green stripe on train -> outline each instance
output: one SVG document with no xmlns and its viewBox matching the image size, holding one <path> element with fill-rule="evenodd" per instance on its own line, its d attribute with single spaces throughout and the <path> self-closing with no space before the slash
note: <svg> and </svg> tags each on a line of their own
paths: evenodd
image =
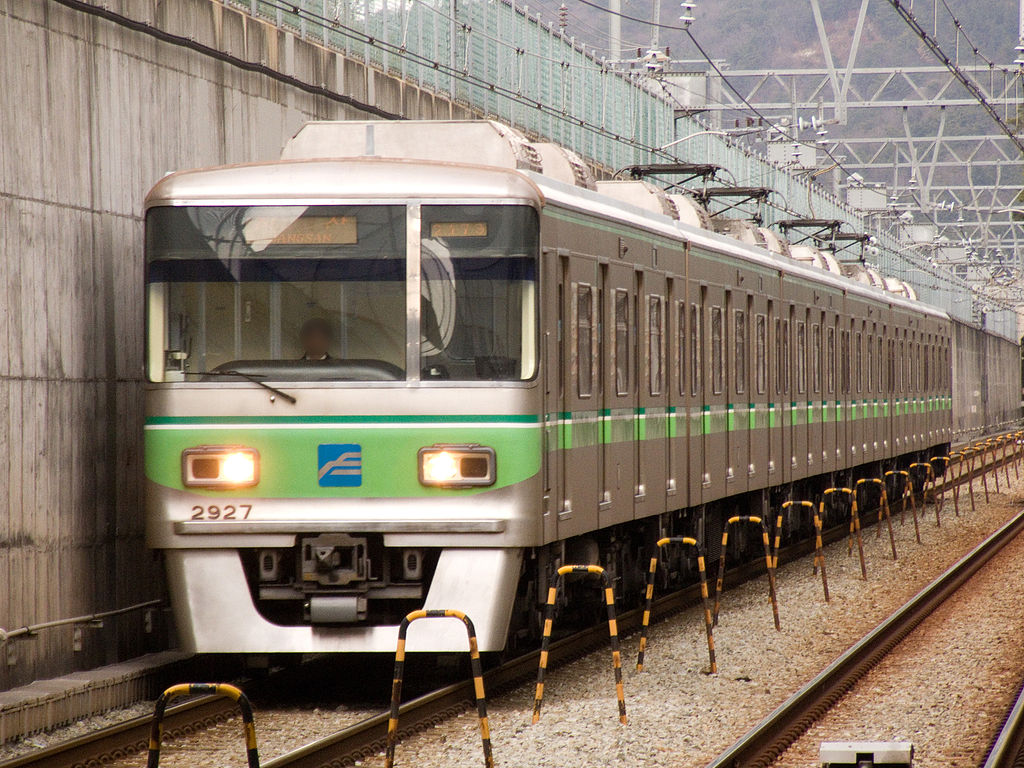
<svg viewBox="0 0 1024 768">
<path fill-rule="evenodd" d="M 375 428 L 373 417 L 354 417 L 349 426 L 332 417 L 320 427 L 294 426 L 295 418 L 270 422 L 246 418 L 245 424 L 231 424 L 229 419 L 214 418 L 194 420 L 147 419 L 145 438 L 145 469 L 148 480 L 168 488 L 182 489 L 181 451 L 203 445 L 242 445 L 260 451 L 260 482 L 256 487 L 243 491 L 245 496 L 264 498 L 396 498 L 444 496 L 481 493 L 519 483 L 536 475 L 541 469 L 542 433 L 537 416 L 530 417 L 536 428 L 509 425 L 506 417 L 481 418 L 479 425 L 467 424 L 466 418 L 448 417 L 424 417 L 431 423 L 403 425 L 407 417 L 387 418 L 388 428 Z M 495 448 L 497 477 L 494 487 L 456 490 L 423 487 L 418 480 L 418 449 L 440 443 L 481 444 Z M 318 446 L 322 444 L 351 444 L 361 445 L 362 463 L 361 485 L 352 487 L 320 487 L 318 479 Z M 189 490 L 207 495 L 223 496 L 225 492 Z"/>
</svg>

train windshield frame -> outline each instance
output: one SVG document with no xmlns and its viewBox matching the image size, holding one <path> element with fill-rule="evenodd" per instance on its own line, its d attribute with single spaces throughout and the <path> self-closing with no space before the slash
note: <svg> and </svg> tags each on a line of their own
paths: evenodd
<svg viewBox="0 0 1024 768">
<path fill-rule="evenodd" d="M 528 205 L 436 205 L 424 204 L 156 206 L 146 215 L 147 373 L 150 382 L 211 381 L 245 377 L 274 382 L 406 382 L 410 380 L 466 382 L 529 381 L 537 375 L 537 292 L 539 229 L 537 212 Z"/>
</svg>

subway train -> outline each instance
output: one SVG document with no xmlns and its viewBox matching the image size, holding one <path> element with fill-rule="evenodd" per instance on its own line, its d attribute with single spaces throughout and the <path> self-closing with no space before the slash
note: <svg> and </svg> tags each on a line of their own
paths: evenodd
<svg viewBox="0 0 1024 768">
<path fill-rule="evenodd" d="M 956 440 L 1018 421 L 1019 347 L 917 301 L 910 287 L 744 222 L 711 217 L 691 198 L 641 181 L 597 180 L 575 154 L 491 121 L 309 122 L 287 143 L 279 161 L 183 171 L 167 175 L 149 193 L 145 203 L 146 397 L 144 426 L 147 540 L 163 556 L 180 644 L 191 651 L 240 654 L 393 652 L 400 618 L 417 607 L 460 609 L 474 620 L 482 652 L 535 642 L 547 587 L 560 564 L 598 563 L 612 575 L 621 602 L 639 602 L 653 542 L 663 535 L 696 535 L 715 558 L 725 518 L 776 511 L 783 500 L 811 498 L 823 489 L 941 454 Z M 463 627 L 443 622 L 409 628 L 408 651 L 464 651 Z M 693 558 L 679 553 L 668 564 L 675 580 L 694 578 Z M 744 558 L 761 534 L 731 539 L 729 557 Z M 807 535 L 806 521 L 786 518 L 785 538 Z M 588 601 L 568 591 L 568 609 Z"/>
</svg>

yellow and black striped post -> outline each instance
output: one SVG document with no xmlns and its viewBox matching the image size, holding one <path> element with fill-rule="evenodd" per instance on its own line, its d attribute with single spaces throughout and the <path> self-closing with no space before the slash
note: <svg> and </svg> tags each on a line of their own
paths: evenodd
<svg viewBox="0 0 1024 768">
<path fill-rule="evenodd" d="M 774 622 L 776 630 L 781 630 L 776 594 L 774 561 L 772 555 L 768 530 L 762 518 L 755 516 L 735 516 L 728 519 L 723 529 L 718 574 L 716 582 L 716 592 L 713 613 L 713 625 L 717 625 L 720 605 L 720 598 L 723 590 L 729 526 L 741 523 L 749 523 L 759 525 L 761 529 L 765 556 L 766 569 L 768 574 L 769 590 L 769 596 L 772 608 Z"/>
<path fill-rule="evenodd" d="M 929 483 L 931 486 L 931 501 L 935 509 L 937 527 L 941 527 L 940 510 L 940 506 L 935 499 L 935 473 L 930 463 L 926 462 L 913 462 L 909 467 L 911 474 L 911 489 L 912 495 L 915 491 L 914 480 L 914 470 L 917 469 L 921 479 L 922 511 L 922 517 L 929 499 Z"/>
<path fill-rule="evenodd" d="M 979 455 L 979 467 L 981 474 L 986 503 L 989 503 L 989 492 L 987 482 L 987 475 L 988 469 L 986 459 L 989 448 L 989 444 L 976 444 L 974 447 Z"/>
<path fill-rule="evenodd" d="M 397 742 L 401 693 L 404 671 L 406 637 L 410 623 L 425 618 L 456 618 L 464 624 L 467 632 L 471 665 L 485 764 L 486 768 L 493 768 L 493 761 L 482 669 L 475 628 L 470 618 L 461 611 L 450 609 L 420 609 L 407 614 L 400 623 L 396 649 L 390 712 L 388 723 L 385 762 L 386 768 L 392 768 L 394 764 L 395 747 Z"/>
<path fill-rule="evenodd" d="M 244 738 L 247 752 L 247 768 L 259 768 L 259 760 L 252 707 L 248 699 L 240 689 L 230 684 L 200 683 L 175 685 L 165 690 L 156 701 L 149 740 L 147 768 L 158 768 L 163 734 L 162 724 L 167 705 L 174 698 L 190 695 L 214 695 L 229 698 L 237 702 L 242 716 Z"/>
<path fill-rule="evenodd" d="M 951 463 L 951 458 L 946 455 L 938 455 L 930 458 L 929 463 L 932 467 L 933 471 L 933 501 L 937 488 L 938 492 L 938 498 L 937 502 L 939 511 L 944 507 L 945 496 L 944 484 L 939 483 L 939 478 L 944 478 Z"/>
<path fill-rule="evenodd" d="M 908 495 L 911 501 L 912 515 L 915 531 L 915 537 L 918 544 L 922 544 L 920 536 L 916 505 L 913 496 L 910 492 L 909 472 L 905 470 L 892 470 L 885 472 L 884 476 L 890 481 L 893 492 L 892 499 L 899 497 L 901 505 L 901 525 L 905 520 L 905 511 Z"/>
<path fill-rule="evenodd" d="M 641 634 L 636 668 L 637 672 L 642 672 L 647 643 L 648 632 L 654 592 L 655 575 L 662 547 L 672 544 L 690 545 L 696 548 L 701 594 L 710 664 L 710 674 L 717 674 L 717 669 L 713 633 L 713 624 L 710 607 L 705 565 L 705 557 L 703 549 L 695 539 L 690 537 L 664 537 L 656 542 L 656 550 L 650 561 L 645 596 L 645 606 L 642 618 Z"/>
<path fill-rule="evenodd" d="M 834 487 L 825 490 L 823 494 L 822 510 L 833 495 L 838 499 L 840 494 L 845 494 L 850 508 L 850 516 L 848 542 L 848 556 L 852 553 L 853 541 L 856 536 L 861 566 L 862 576 L 866 581 L 867 575 L 856 496 L 853 490 L 845 487 Z"/>
<path fill-rule="evenodd" d="M 620 723 L 627 723 L 621 668 L 621 657 L 615 609 L 615 599 L 612 583 L 608 575 L 602 567 L 595 565 L 567 565 L 558 568 L 555 586 L 549 587 L 539 664 L 532 720 L 533 724 L 539 721 L 543 697 L 544 683 L 556 600 L 559 591 L 564 583 L 564 577 L 570 573 L 599 574 L 602 580 L 607 610 L 608 622 Z"/>
<path fill-rule="evenodd" d="M 817 575 L 820 566 L 825 601 L 829 603 L 829 597 L 822 540 L 822 527 L 821 520 L 812 501 L 787 501 L 782 504 L 782 511 L 792 506 L 798 506 L 809 509 L 815 529 L 815 553 L 813 563 L 813 574 Z M 777 536 L 774 561 L 777 568 L 778 559 L 779 541 Z"/>
<path fill-rule="evenodd" d="M 857 481 L 855 488 L 858 492 L 862 484 L 874 484 L 878 486 L 880 492 L 877 524 L 878 529 L 876 538 L 880 538 L 881 531 L 881 527 L 883 516 L 887 523 L 890 540 L 893 559 L 897 560 L 897 554 L 888 501 L 886 486 L 883 479 L 875 478 L 862 478 Z"/>
<path fill-rule="evenodd" d="M 961 454 L 966 456 L 968 465 L 967 477 L 968 483 L 968 489 L 972 512 L 976 511 L 973 487 L 974 471 L 974 460 L 975 450 L 971 447 L 962 449 Z"/>
<path fill-rule="evenodd" d="M 1002 451 L 1001 452 L 1001 460 L 1003 464 L 1007 489 L 1009 490 L 1010 486 L 1009 467 L 1010 462 L 1007 461 L 1007 457 L 1008 447 L 1010 439 L 1010 435 L 1002 435 L 1000 439 Z"/>
</svg>

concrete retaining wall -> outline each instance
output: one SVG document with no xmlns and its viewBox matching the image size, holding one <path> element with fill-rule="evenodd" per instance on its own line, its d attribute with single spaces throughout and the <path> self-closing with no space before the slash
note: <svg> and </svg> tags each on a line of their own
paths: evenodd
<svg viewBox="0 0 1024 768">
<path fill-rule="evenodd" d="M 162 595 L 162 572 L 144 545 L 140 494 L 143 340 L 141 207 L 147 189 L 168 170 L 276 158 L 284 141 L 307 119 L 368 118 L 388 113 L 417 117 L 465 116 L 463 109 L 209 0 L 105 0 L 102 6 L 58 0 L 0 0 L 0 371 L 0 580 L 0 630 L 130 605 Z M 146 633 L 141 612 L 75 633 L 74 627 L 46 630 L 31 638 L 11 640 L 0 652 L 0 691 L 36 679 L 116 661 L 165 644 L 160 632 Z M 239 61 L 227 61 L 193 48 L 203 46 Z M 263 72 L 246 70 L 239 60 L 267 67 Z"/>
</svg>

